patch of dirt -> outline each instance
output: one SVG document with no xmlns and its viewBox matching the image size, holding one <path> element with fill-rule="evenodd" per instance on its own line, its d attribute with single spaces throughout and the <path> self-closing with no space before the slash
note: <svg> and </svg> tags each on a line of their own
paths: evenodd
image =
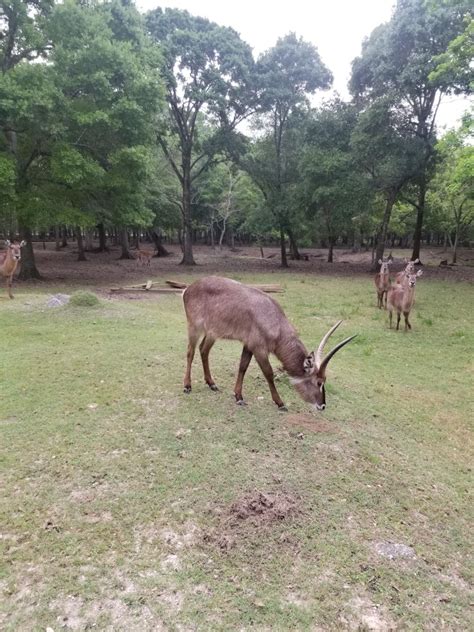
<svg viewBox="0 0 474 632">
<path fill-rule="evenodd" d="M 310 432 L 321 433 L 334 433 L 338 432 L 337 426 L 323 419 L 319 419 L 309 414 L 290 414 L 285 416 L 284 422 L 289 425 L 304 428 Z"/>
<path fill-rule="evenodd" d="M 389 617 L 384 607 L 378 604 L 373 603 L 369 597 L 363 596 L 356 596 L 351 599 L 347 605 L 346 613 L 341 616 L 341 623 L 345 624 L 345 629 L 355 632 L 369 631 L 372 632 L 388 632 L 395 631 L 396 627 L 394 623 Z"/>
<path fill-rule="evenodd" d="M 246 494 L 235 501 L 228 508 L 215 510 L 219 515 L 219 524 L 215 529 L 204 534 L 203 540 L 207 543 L 213 544 L 224 551 L 233 548 L 238 538 L 244 538 L 252 531 L 259 531 L 270 528 L 277 523 L 294 520 L 303 513 L 302 502 L 300 496 L 284 492 L 262 492 L 257 490 Z M 287 534 L 283 534 L 278 541 L 282 544 L 294 544 L 292 537 Z"/>
</svg>

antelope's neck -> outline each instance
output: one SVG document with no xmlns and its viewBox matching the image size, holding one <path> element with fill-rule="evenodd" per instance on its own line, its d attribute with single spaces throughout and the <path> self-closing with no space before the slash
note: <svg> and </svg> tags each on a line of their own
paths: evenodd
<svg viewBox="0 0 474 632">
<path fill-rule="evenodd" d="M 295 334 L 284 337 L 281 339 L 275 349 L 275 355 L 281 362 L 285 371 L 286 371 L 291 378 L 304 377 L 304 361 L 308 354 L 306 349 L 303 344 Z"/>
</svg>

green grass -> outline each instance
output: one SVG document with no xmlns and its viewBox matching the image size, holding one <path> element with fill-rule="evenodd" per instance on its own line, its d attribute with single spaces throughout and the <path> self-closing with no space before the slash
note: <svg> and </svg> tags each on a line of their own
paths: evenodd
<svg viewBox="0 0 474 632">
<path fill-rule="evenodd" d="M 3 560 L 0 582 L 3 593 L 0 623 L 5 630 L 86 629 L 142 630 L 367 630 L 372 629 L 467 630 L 472 602 L 470 561 L 472 516 L 469 494 L 472 481 L 472 366 L 474 294 L 470 285 L 421 280 L 410 333 L 388 331 L 386 313 L 376 309 L 376 297 L 370 280 L 275 274 L 241 276 L 249 282 L 282 282 L 286 292 L 277 297 L 308 347 L 313 347 L 336 320 L 344 318 L 335 340 L 356 332 L 360 335 L 334 358 L 329 368 L 326 412 L 313 414 L 281 375 L 276 384 L 291 413 L 278 413 L 255 363 L 251 364 L 244 386 L 247 408 L 234 406 L 232 390 L 240 353 L 239 343 L 219 341 L 211 353 L 211 369 L 222 392 L 213 394 L 203 383 L 199 358 L 195 359 L 193 394 L 182 394 L 186 337 L 185 319 L 179 295 L 140 301 L 104 301 L 92 310 L 70 306 L 46 310 L 46 294 L 17 291 L 15 301 L 0 301 L 0 405 L 2 486 L 1 509 Z M 246 520 L 235 526 L 228 519 L 231 503 L 253 490 L 293 494 L 302 511 L 291 519 L 258 525 Z M 380 557 L 374 548 L 377 541 L 412 545 L 417 558 L 392 560 Z M 316 432 L 307 427 L 307 414 L 313 416 Z M 299 428 L 294 414 L 306 420 Z"/>
</svg>

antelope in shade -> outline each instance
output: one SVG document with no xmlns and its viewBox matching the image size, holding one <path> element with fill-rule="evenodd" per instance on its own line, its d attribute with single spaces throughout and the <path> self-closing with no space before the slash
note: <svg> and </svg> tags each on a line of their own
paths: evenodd
<svg viewBox="0 0 474 632">
<path fill-rule="evenodd" d="M 141 263 L 144 267 L 145 266 L 151 267 L 151 259 L 152 259 L 154 255 L 154 251 L 144 250 L 137 249 L 135 256 L 137 261 L 137 265 Z"/>
<path fill-rule="evenodd" d="M 405 331 L 411 328 L 408 317 L 414 303 L 416 280 L 423 274 L 420 269 L 417 273 L 405 273 L 405 278 L 401 284 L 392 285 L 388 293 L 389 326 L 392 327 L 392 315 L 393 311 L 397 311 L 397 323 L 396 330 L 399 330 L 399 325 L 402 311 L 405 319 Z"/>
<path fill-rule="evenodd" d="M 10 299 L 14 298 L 11 290 L 12 286 L 13 276 L 21 259 L 21 248 L 27 243 L 21 240 L 20 244 L 13 243 L 5 239 L 6 253 L 0 253 L 0 275 L 7 278 L 7 284 L 8 294 Z"/>
<path fill-rule="evenodd" d="M 385 296 L 385 309 L 387 306 L 387 293 L 390 287 L 389 267 L 392 262 L 392 258 L 385 261 L 379 259 L 380 270 L 375 276 L 374 280 L 377 292 L 378 306 L 379 309 L 382 309 L 384 296 Z"/>
<path fill-rule="evenodd" d="M 184 379 L 184 393 L 191 393 L 191 368 L 198 340 L 203 336 L 199 347 L 204 371 L 204 378 L 211 390 L 219 390 L 209 370 L 209 352 L 217 339 L 239 340 L 244 343 L 234 393 L 237 404 L 243 405 L 242 387 L 245 374 L 253 355 L 268 382 L 273 401 L 282 411 L 286 408 L 275 387 L 273 371 L 269 361 L 269 354 L 273 353 L 280 361 L 302 399 L 310 403 L 318 410 L 325 410 L 325 386 L 327 366 L 332 357 L 356 336 L 351 336 L 339 343 L 327 355 L 323 356 L 324 347 L 328 339 L 342 321 L 337 322 L 323 338 L 315 352 L 308 352 L 277 302 L 262 291 L 223 277 L 207 277 L 193 283 L 182 293 L 188 325 L 187 367 Z"/>
<path fill-rule="evenodd" d="M 406 266 L 405 269 L 397 273 L 395 277 L 395 283 L 400 284 L 406 283 L 407 279 L 407 274 L 414 274 L 415 270 L 415 264 L 420 263 L 418 258 L 413 261 L 409 261 L 409 260 L 405 258 L 405 262 Z"/>
</svg>

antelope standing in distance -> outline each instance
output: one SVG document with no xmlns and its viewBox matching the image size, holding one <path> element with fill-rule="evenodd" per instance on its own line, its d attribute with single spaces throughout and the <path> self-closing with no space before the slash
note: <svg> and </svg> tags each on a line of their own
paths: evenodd
<svg viewBox="0 0 474 632">
<path fill-rule="evenodd" d="M 377 292 L 378 308 L 381 309 L 383 308 L 384 297 L 385 295 L 385 310 L 387 306 L 387 293 L 390 287 L 389 267 L 393 260 L 390 258 L 385 261 L 379 258 L 380 271 L 375 275 L 374 280 Z"/>
<path fill-rule="evenodd" d="M 242 386 L 245 374 L 253 355 L 268 382 L 272 398 L 280 410 L 287 410 L 275 387 L 273 370 L 269 361 L 269 354 L 273 353 L 280 361 L 302 399 L 311 404 L 318 410 L 325 410 L 325 386 L 327 366 L 332 357 L 356 336 L 351 336 L 339 343 L 324 357 L 323 352 L 326 342 L 342 321 L 335 324 L 322 339 L 316 351 L 309 353 L 298 337 L 295 329 L 289 322 L 279 304 L 262 291 L 226 278 L 211 276 L 194 282 L 184 290 L 183 299 L 188 325 L 187 367 L 184 379 L 184 393 L 191 393 L 191 368 L 198 340 L 203 336 L 199 348 L 203 366 L 205 381 L 212 391 L 219 390 L 209 370 L 209 352 L 217 339 L 239 340 L 244 344 L 234 391 L 236 403 L 243 406 Z"/>
<path fill-rule="evenodd" d="M 155 254 L 154 251 L 145 250 L 137 249 L 135 255 L 137 263 L 137 265 L 141 263 L 144 267 L 145 266 L 151 267 L 151 260 Z"/>
<path fill-rule="evenodd" d="M 412 330 L 408 318 L 414 303 L 416 281 L 423 273 L 421 269 L 416 273 L 405 273 L 405 278 L 402 284 L 396 284 L 391 287 L 388 293 L 389 327 L 392 328 L 392 315 L 393 311 L 397 311 L 397 323 L 396 330 L 399 330 L 399 325 L 402 311 L 403 312 L 405 321 L 405 333 L 408 329 Z"/>
<path fill-rule="evenodd" d="M 0 275 L 7 278 L 7 287 L 9 298 L 13 299 L 12 289 L 13 276 L 21 259 L 21 249 L 26 243 L 24 240 L 17 244 L 5 239 L 6 253 L 0 253 Z"/>
<path fill-rule="evenodd" d="M 402 284 L 407 282 L 407 274 L 414 274 L 415 270 L 415 265 L 419 263 L 420 261 L 418 258 L 413 261 L 409 261 L 406 257 L 404 261 L 406 266 L 403 270 L 397 273 L 395 277 L 395 283 Z"/>
</svg>

